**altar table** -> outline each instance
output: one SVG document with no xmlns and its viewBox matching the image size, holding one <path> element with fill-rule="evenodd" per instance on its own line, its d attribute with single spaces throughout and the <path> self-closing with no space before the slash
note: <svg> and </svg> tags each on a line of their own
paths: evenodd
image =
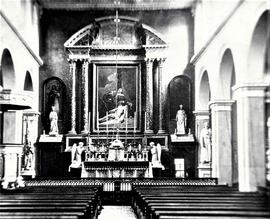
<svg viewBox="0 0 270 219">
<path fill-rule="evenodd" d="M 86 161 L 82 163 L 82 170 L 81 177 L 84 178 L 148 178 L 152 177 L 152 175 L 150 165 L 148 161 L 110 161 L 112 162 L 106 161 Z"/>
</svg>

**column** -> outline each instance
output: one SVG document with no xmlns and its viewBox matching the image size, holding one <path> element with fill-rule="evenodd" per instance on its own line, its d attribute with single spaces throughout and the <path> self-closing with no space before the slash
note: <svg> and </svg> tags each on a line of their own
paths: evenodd
<svg viewBox="0 0 270 219">
<path fill-rule="evenodd" d="M 265 156 L 265 127 L 265 91 L 266 85 L 257 85 L 243 84 L 242 86 L 233 86 L 234 95 L 237 101 L 237 120 L 238 142 L 238 168 L 239 186 L 239 190 L 249 192 L 258 190 L 258 186 L 265 186 L 266 179 Z"/>
<path fill-rule="evenodd" d="M 73 60 L 71 60 L 70 63 L 70 75 L 72 75 L 72 90 L 71 107 L 71 131 L 70 129 L 69 134 L 76 134 L 76 86 L 76 62 Z"/>
<path fill-rule="evenodd" d="M 16 186 L 20 186 L 19 187 L 24 185 L 22 179 L 20 175 L 20 170 L 19 166 L 21 162 L 22 146 L 23 145 L 14 144 L 10 145 L 6 144 L 7 145 L 1 145 L 0 150 L 0 154 L 4 154 L 4 168 L 3 173 L 4 173 L 1 184 L 3 188 L 7 188 Z"/>
<path fill-rule="evenodd" d="M 159 99 L 159 127 L 158 134 L 165 134 L 164 123 L 164 104 L 165 96 L 164 98 L 165 92 L 165 91 L 162 78 L 163 71 L 162 73 L 163 68 L 163 64 L 165 60 L 166 59 L 160 59 L 158 63 L 158 71 L 159 75 L 158 75 Z"/>
<path fill-rule="evenodd" d="M 89 130 L 88 129 L 88 108 L 89 102 L 88 85 L 88 68 L 89 64 L 88 60 L 84 60 L 82 71 L 82 93 L 83 111 L 83 127 L 82 134 L 87 134 Z"/>
<path fill-rule="evenodd" d="M 270 182 L 270 116 L 267 121 L 267 128 L 268 136 L 266 142 L 266 178 L 269 184 Z"/>
<path fill-rule="evenodd" d="M 235 102 L 232 100 L 216 100 L 209 103 L 211 111 L 212 117 L 212 177 L 217 177 L 219 184 L 227 184 L 232 185 L 232 125 L 231 116 L 232 104 Z"/>
<path fill-rule="evenodd" d="M 153 61 L 155 60 L 151 59 L 146 59 L 146 104 L 145 123 L 145 133 L 148 134 L 153 134 Z"/>
</svg>

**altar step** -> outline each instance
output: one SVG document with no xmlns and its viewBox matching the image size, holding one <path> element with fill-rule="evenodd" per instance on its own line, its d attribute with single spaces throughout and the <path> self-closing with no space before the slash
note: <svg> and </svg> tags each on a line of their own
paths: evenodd
<svg viewBox="0 0 270 219">
<path fill-rule="evenodd" d="M 131 206 L 115 206 L 109 205 L 111 206 L 102 206 L 104 207 L 101 212 L 101 213 L 98 217 L 98 219 L 110 219 L 114 218 L 121 219 L 135 219 L 137 218 Z"/>
</svg>

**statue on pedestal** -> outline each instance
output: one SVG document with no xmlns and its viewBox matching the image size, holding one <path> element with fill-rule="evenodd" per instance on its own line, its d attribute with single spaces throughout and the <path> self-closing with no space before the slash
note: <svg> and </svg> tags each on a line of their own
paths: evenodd
<svg viewBox="0 0 270 219">
<path fill-rule="evenodd" d="M 71 150 L 71 163 L 70 167 L 73 168 L 77 168 L 81 167 L 82 161 L 81 155 L 84 150 L 84 149 L 83 145 L 84 146 L 83 142 L 79 142 L 79 144 L 74 143 Z"/>
<path fill-rule="evenodd" d="M 185 111 L 181 108 L 183 108 L 183 105 L 179 105 L 180 109 L 177 111 L 176 118 L 177 127 L 176 132 L 177 135 L 185 135 L 186 133 L 185 129 L 186 131 L 187 117 Z"/>
<path fill-rule="evenodd" d="M 34 154 L 33 147 L 31 144 L 30 140 L 24 147 L 23 149 L 24 161 L 24 170 L 30 170 L 32 169 L 33 155 Z"/>
<path fill-rule="evenodd" d="M 50 130 L 49 135 L 58 135 L 58 117 L 54 104 L 52 107 L 52 110 L 49 115 L 50 123 Z"/>
<path fill-rule="evenodd" d="M 211 161 L 211 142 L 212 144 L 211 138 L 212 132 L 211 134 L 211 129 L 209 127 L 209 123 L 207 122 L 204 123 L 204 128 L 201 130 L 200 135 L 200 163 L 203 164 L 210 163 Z"/>
<path fill-rule="evenodd" d="M 156 146 L 154 142 L 150 142 L 150 149 L 152 157 L 151 164 L 152 162 L 152 167 L 155 168 L 160 168 L 164 169 L 164 167 L 161 163 L 161 145 L 158 143 Z"/>
</svg>

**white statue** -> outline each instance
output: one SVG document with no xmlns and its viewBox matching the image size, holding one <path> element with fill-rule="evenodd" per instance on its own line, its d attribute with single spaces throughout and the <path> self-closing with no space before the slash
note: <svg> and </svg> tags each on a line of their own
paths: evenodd
<svg viewBox="0 0 270 219">
<path fill-rule="evenodd" d="M 176 118 L 177 127 L 176 134 L 183 135 L 187 134 L 186 133 L 185 131 L 187 122 L 187 117 L 185 111 L 181 108 L 183 108 L 183 105 L 179 105 L 180 109 L 177 111 Z"/>
<path fill-rule="evenodd" d="M 211 129 L 209 127 L 209 123 L 207 122 L 204 123 L 204 128 L 201 130 L 200 135 L 200 162 L 201 164 L 205 163 L 209 163 L 211 160 L 211 134 L 212 136 Z"/>
<path fill-rule="evenodd" d="M 157 151 L 158 161 L 161 162 L 161 157 L 162 149 L 160 144 L 158 142 L 157 144 Z"/>
<path fill-rule="evenodd" d="M 71 163 L 70 167 L 74 168 L 78 168 L 81 167 L 82 161 L 81 155 L 84 150 L 83 144 L 84 146 L 83 142 L 79 142 L 79 144 L 74 143 L 71 150 Z"/>
<path fill-rule="evenodd" d="M 34 154 L 33 150 L 34 150 L 32 145 L 31 142 L 27 142 L 29 143 L 25 145 L 23 149 L 24 157 L 24 168 L 25 170 L 29 170 L 32 169 L 33 155 Z"/>
<path fill-rule="evenodd" d="M 56 111 L 55 106 L 52 106 L 52 110 L 49 115 L 50 123 L 50 130 L 49 135 L 58 135 L 58 116 Z"/>
<path fill-rule="evenodd" d="M 153 143 L 155 142 L 150 142 L 150 149 L 152 156 L 152 162 L 157 162 L 158 160 L 158 155 L 157 146 Z"/>
<path fill-rule="evenodd" d="M 119 101 L 118 104 L 117 108 L 115 108 L 109 111 L 107 115 L 99 119 L 100 124 L 119 124 L 124 122 L 126 117 L 127 117 L 127 110 L 128 106 L 127 105 L 126 106 L 124 101 Z"/>
<path fill-rule="evenodd" d="M 161 163 L 161 145 L 159 143 L 156 145 L 155 146 L 154 142 L 150 142 L 150 148 L 152 149 L 150 149 L 152 156 L 152 161 L 151 159 L 152 167 L 157 168 L 162 168 L 164 171 L 164 167 Z"/>
</svg>

